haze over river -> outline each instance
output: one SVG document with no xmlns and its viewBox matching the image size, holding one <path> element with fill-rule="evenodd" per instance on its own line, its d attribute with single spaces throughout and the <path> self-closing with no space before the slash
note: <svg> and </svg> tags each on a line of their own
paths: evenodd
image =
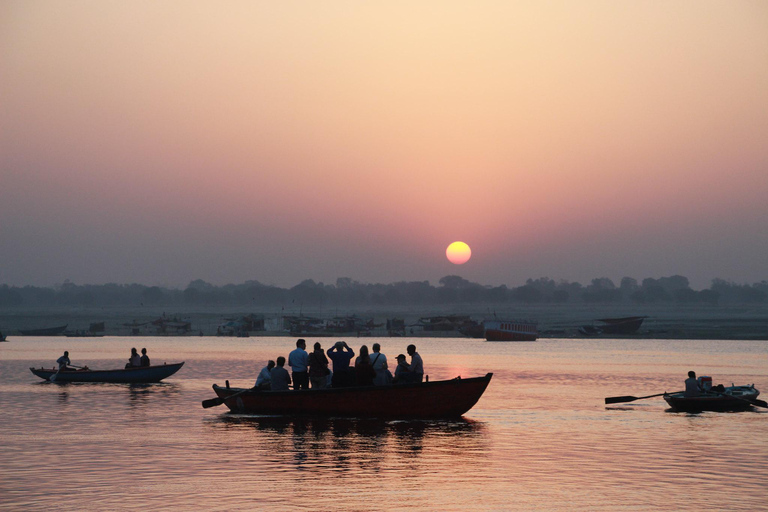
<svg viewBox="0 0 768 512">
<path fill-rule="evenodd" d="M 13 338 L 0 345 L 0 504 L 2 510 L 563 510 L 703 510 L 754 511 L 768 508 L 768 408 L 738 413 L 672 414 L 661 397 L 610 406 L 604 404 L 605 396 L 642 395 L 681 390 L 688 370 L 713 377 L 714 384 L 753 384 L 768 396 L 768 341 L 542 339 L 533 343 L 493 343 L 470 339 L 348 338 L 356 353 L 361 344 L 380 343 L 391 364 L 409 343 L 416 343 L 430 381 L 495 373 L 485 395 L 460 421 L 390 421 L 334 419 L 285 419 L 232 415 L 222 406 L 203 410 L 201 400 L 213 398 L 212 383 L 251 386 L 266 360 L 288 355 L 296 339 L 184 337 Z M 50 384 L 30 374 L 29 366 L 50 366 L 67 349 L 73 364 L 102 369 L 123 367 L 132 347 L 146 347 L 153 363 L 186 361 L 180 372 L 158 385 Z M 335 339 L 318 340 L 328 349 Z"/>
</svg>

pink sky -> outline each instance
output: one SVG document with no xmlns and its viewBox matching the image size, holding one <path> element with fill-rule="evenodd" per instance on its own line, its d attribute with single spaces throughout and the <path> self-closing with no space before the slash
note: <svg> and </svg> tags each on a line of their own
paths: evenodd
<svg viewBox="0 0 768 512">
<path fill-rule="evenodd" d="M 714 277 L 749 283 L 768 279 L 768 6 L 762 1 L 709 2 L 507 1 L 266 2 L 26 1 L 0 3 L 0 283 L 50 285 L 69 279 L 77 283 L 132 282 L 182 287 L 197 277 L 218 285 L 252 279 L 288 287 L 308 278 L 333 284 L 338 276 L 369 282 L 437 279 L 451 273 L 485 284 L 519 285 L 531 276 L 587 282 L 593 278 L 688 276 L 695 288 L 707 287 Z M 457 239 L 472 247 L 472 260 L 459 267 L 447 262 L 444 248 Z"/>
</svg>

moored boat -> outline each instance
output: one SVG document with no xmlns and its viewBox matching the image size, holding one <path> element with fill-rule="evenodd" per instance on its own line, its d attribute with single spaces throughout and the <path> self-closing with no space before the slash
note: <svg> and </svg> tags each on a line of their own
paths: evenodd
<svg viewBox="0 0 768 512">
<path fill-rule="evenodd" d="M 72 382 L 126 383 L 153 383 L 158 382 L 174 374 L 183 366 L 184 362 L 179 363 L 167 364 L 144 367 L 137 367 L 109 370 L 99 370 L 81 369 L 74 371 L 59 371 L 55 368 L 30 368 L 31 372 L 42 379 L 57 383 Z"/>
<path fill-rule="evenodd" d="M 513 320 L 492 320 L 484 322 L 485 339 L 488 341 L 535 341 L 539 335 L 536 322 Z"/>
<path fill-rule="evenodd" d="M 734 386 L 722 388 L 723 392 L 710 390 L 704 391 L 701 395 L 693 397 L 687 397 L 682 393 L 665 394 L 663 398 L 675 412 L 696 412 L 710 411 L 719 412 L 748 410 L 752 407 L 760 392 L 752 385 L 748 386 Z"/>
<path fill-rule="evenodd" d="M 61 334 L 66 330 L 68 324 L 61 326 L 39 329 L 19 330 L 20 333 L 25 336 L 53 336 Z"/>
<path fill-rule="evenodd" d="M 458 377 L 451 380 L 380 386 L 318 389 L 291 391 L 265 391 L 249 389 L 221 387 L 214 384 L 212 389 L 232 412 L 261 415 L 381 418 L 406 418 L 429 419 L 459 417 L 471 409 L 478 401 L 487 387 L 493 374 L 489 373 L 484 376 L 464 379 Z"/>
</svg>

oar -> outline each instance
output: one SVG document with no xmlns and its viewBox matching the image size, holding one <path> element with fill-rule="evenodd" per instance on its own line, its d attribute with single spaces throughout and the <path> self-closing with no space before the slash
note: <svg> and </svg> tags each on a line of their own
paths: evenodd
<svg viewBox="0 0 768 512">
<path fill-rule="evenodd" d="M 253 390 L 256 388 L 250 388 L 235 393 L 225 398 L 216 397 L 216 398 L 206 400 L 202 401 L 203 408 L 209 408 L 221 405 L 228 399 L 235 397 Z"/>
<path fill-rule="evenodd" d="M 61 368 L 59 368 L 54 374 L 49 377 L 49 382 L 55 382 L 56 380 L 56 378 L 61 370 Z M 69 367 L 78 368 L 82 369 L 84 367 L 72 365 L 68 365 Z"/>
<path fill-rule="evenodd" d="M 605 404 L 609 404 L 630 402 L 638 400 L 643 399 L 661 396 L 668 394 L 680 393 L 683 391 L 675 391 L 677 392 L 667 393 L 667 392 L 645 396 L 638 397 L 632 396 L 625 396 L 609 397 L 605 398 Z"/>
<path fill-rule="evenodd" d="M 762 401 L 764 400 L 754 399 L 755 400 L 747 399 L 742 397 L 714 391 L 710 389 L 709 391 L 718 395 L 738 399 L 758 407 L 768 408 L 768 402 Z"/>
</svg>

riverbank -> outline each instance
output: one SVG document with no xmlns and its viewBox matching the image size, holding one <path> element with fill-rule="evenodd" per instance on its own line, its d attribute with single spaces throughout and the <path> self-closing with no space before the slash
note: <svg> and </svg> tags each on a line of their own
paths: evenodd
<svg viewBox="0 0 768 512">
<path fill-rule="evenodd" d="M 711 306 L 666 304 L 662 305 L 591 305 L 555 304 L 521 305 L 500 304 L 494 305 L 456 304 L 451 306 L 431 307 L 344 308 L 246 309 L 241 307 L 177 308 L 151 307 L 123 308 L 75 308 L 41 309 L 5 308 L 0 311 L 0 332 L 11 337 L 20 336 L 19 330 L 46 328 L 67 325 L 67 331 L 87 331 L 92 323 L 104 323 L 103 335 L 158 335 L 158 328 L 150 323 L 161 317 L 191 324 L 187 335 L 216 335 L 218 327 L 228 321 L 247 315 L 263 315 L 271 335 L 280 335 L 270 324 L 277 327 L 283 315 L 301 315 L 322 318 L 353 315 L 372 320 L 378 326 L 373 335 L 386 336 L 386 319 L 403 318 L 407 326 L 414 324 L 422 317 L 456 314 L 467 315 L 478 321 L 491 318 L 524 319 L 537 321 L 541 338 L 570 338 L 583 337 L 578 330 L 579 326 L 592 325 L 599 318 L 634 316 L 647 316 L 640 329 L 636 334 L 622 336 L 643 339 L 746 339 L 768 340 L 768 305 L 760 304 Z M 613 338 L 618 336 L 601 335 Z"/>
</svg>

